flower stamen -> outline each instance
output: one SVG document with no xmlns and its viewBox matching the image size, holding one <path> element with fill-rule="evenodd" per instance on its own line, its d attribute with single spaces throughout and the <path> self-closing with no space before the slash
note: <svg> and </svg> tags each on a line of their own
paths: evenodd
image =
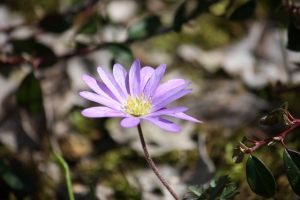
<svg viewBox="0 0 300 200">
<path fill-rule="evenodd" d="M 128 98 L 126 102 L 124 102 L 124 107 L 123 111 L 126 113 L 136 117 L 138 117 L 149 114 L 151 111 L 151 106 L 152 102 L 151 98 L 148 98 L 142 93 L 140 97 L 140 98 L 136 95 L 133 96 L 129 95 L 128 94 Z"/>
</svg>

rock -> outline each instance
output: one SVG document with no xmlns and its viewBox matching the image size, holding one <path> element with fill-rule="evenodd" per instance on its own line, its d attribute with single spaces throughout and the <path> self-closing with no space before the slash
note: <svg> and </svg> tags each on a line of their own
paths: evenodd
<svg viewBox="0 0 300 200">
<path fill-rule="evenodd" d="M 196 143 L 192 139 L 192 134 L 197 124 L 190 122 L 181 120 L 173 118 L 168 118 L 180 125 L 182 129 L 180 133 L 176 133 L 176 134 L 165 131 L 162 129 L 145 120 L 142 121 L 142 128 L 145 139 L 149 153 L 153 156 L 158 156 L 174 150 L 191 150 L 196 148 Z M 143 153 L 138 133 L 137 128 L 131 128 L 127 129 L 121 127 L 118 119 L 110 119 L 106 124 L 111 136 L 117 143 L 122 144 L 127 144 L 133 149 L 137 151 L 141 154 Z"/>
</svg>

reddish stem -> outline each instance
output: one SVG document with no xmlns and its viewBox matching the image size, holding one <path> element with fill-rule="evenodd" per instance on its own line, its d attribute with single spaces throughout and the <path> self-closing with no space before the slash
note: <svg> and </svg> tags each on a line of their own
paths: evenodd
<svg viewBox="0 0 300 200">
<path fill-rule="evenodd" d="M 286 130 L 277 136 L 282 137 L 282 140 L 284 140 L 285 136 L 290 132 L 299 126 L 300 126 L 300 120 L 299 119 L 295 120 L 294 119 L 294 124 Z"/>
<path fill-rule="evenodd" d="M 273 136 L 264 140 L 259 141 L 251 140 L 251 139 L 247 141 L 255 143 L 255 146 L 252 147 L 248 149 L 249 153 L 252 155 L 253 152 L 261 147 L 266 144 L 271 143 L 269 142 L 274 141 L 274 137 L 278 137 L 280 138 L 280 142 L 282 145 L 282 146 L 286 148 L 286 147 L 283 141 L 286 136 L 286 135 L 299 126 L 300 126 L 300 119 L 294 119 L 293 117 L 294 121 L 293 119 L 294 124 L 288 128 L 288 129 L 281 133 L 276 136 Z"/>
<path fill-rule="evenodd" d="M 71 58 L 71 57 L 79 55 L 85 55 L 96 50 L 101 48 L 105 45 L 102 44 L 100 44 L 96 46 L 89 47 L 71 52 L 64 55 L 59 56 L 51 55 L 42 56 L 33 58 L 32 61 L 29 61 L 24 58 L 20 57 L 7 57 L 2 59 L 2 61 L 0 58 L 0 66 L 11 65 L 18 65 L 27 62 L 31 62 L 33 66 L 34 69 L 38 68 L 38 66 L 42 63 L 52 61 L 57 61 L 59 60 Z"/>
<path fill-rule="evenodd" d="M 171 194 L 174 198 L 176 200 L 180 200 L 178 196 L 176 194 L 168 184 L 162 176 L 155 165 L 149 153 L 148 152 L 145 141 L 143 135 L 140 123 L 138 126 L 137 126 L 140 138 L 140 139 L 145 156 L 148 163 L 154 172 L 161 182 Z"/>
<path fill-rule="evenodd" d="M 285 112 L 290 120 L 295 121 L 299 121 L 299 120 L 294 118 L 287 109 L 286 112 Z"/>
</svg>

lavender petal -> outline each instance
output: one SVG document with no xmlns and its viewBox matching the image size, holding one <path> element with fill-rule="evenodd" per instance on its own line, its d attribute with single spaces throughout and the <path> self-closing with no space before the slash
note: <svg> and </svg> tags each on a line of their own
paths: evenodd
<svg viewBox="0 0 300 200">
<path fill-rule="evenodd" d="M 172 108 L 163 108 L 148 115 L 147 116 L 147 117 L 154 116 L 164 115 L 171 114 L 180 113 L 185 111 L 189 109 L 186 107 L 174 107 Z"/>
<path fill-rule="evenodd" d="M 87 99 L 95 102 L 106 106 L 112 108 L 116 110 L 120 110 L 121 108 L 121 104 L 118 102 L 110 98 L 104 97 L 94 93 L 86 91 L 83 91 L 79 93 L 81 96 Z"/>
<path fill-rule="evenodd" d="M 159 98 L 160 99 L 154 98 L 152 100 L 152 107 L 153 105 L 152 111 L 155 111 L 163 107 L 169 103 L 183 96 L 191 91 L 191 89 L 189 89 L 189 92 L 185 93 L 185 94 L 181 96 L 179 95 L 183 94 L 178 92 L 186 91 L 188 90 L 182 90 L 187 87 L 190 83 L 187 83 L 177 87 L 170 90 Z"/>
<path fill-rule="evenodd" d="M 198 123 L 203 123 L 203 122 L 194 118 L 190 116 L 185 114 L 185 113 L 180 112 L 178 113 L 170 114 L 166 114 L 166 115 L 182 119 Z"/>
<path fill-rule="evenodd" d="M 126 70 L 123 67 L 123 66 L 117 63 L 113 67 L 113 74 L 116 81 L 122 90 L 124 94 L 128 94 L 126 88 L 126 84 L 125 82 L 127 74 Z"/>
<path fill-rule="evenodd" d="M 168 81 L 159 86 L 153 96 L 152 100 L 155 101 L 157 99 L 159 99 L 167 93 L 173 89 L 182 85 L 185 83 L 185 80 L 181 79 L 172 79 Z"/>
<path fill-rule="evenodd" d="M 129 128 L 137 126 L 140 122 L 140 118 L 130 117 L 126 118 L 124 118 L 120 123 L 121 126 L 125 128 Z"/>
<path fill-rule="evenodd" d="M 95 79 L 94 78 L 87 75 L 83 75 L 82 78 L 85 83 L 94 91 L 101 96 L 114 99 L 114 100 L 118 100 L 116 98 L 107 87 L 107 86 L 99 82 Z"/>
<path fill-rule="evenodd" d="M 129 74 L 129 84 L 130 92 L 131 96 L 137 95 L 139 98 L 141 93 L 140 86 L 140 61 L 136 59 L 133 63 L 130 69 Z"/>
<path fill-rule="evenodd" d="M 172 132 L 177 132 L 181 131 L 181 128 L 176 124 L 170 121 L 163 118 L 155 117 L 145 117 L 147 118 L 143 118 L 153 123 L 159 127 L 165 130 Z"/>
<path fill-rule="evenodd" d="M 125 102 L 127 100 L 127 96 L 123 93 L 123 91 L 120 87 L 116 81 L 107 71 L 100 67 L 98 67 L 98 73 L 100 77 L 105 84 L 110 90 L 118 100 L 121 103 Z"/>
<path fill-rule="evenodd" d="M 164 64 L 160 64 L 153 73 L 152 75 L 146 84 L 144 89 L 143 92 L 147 98 L 152 97 L 159 85 L 166 69 L 166 65 Z"/>
<path fill-rule="evenodd" d="M 145 86 L 149 79 L 152 75 L 155 70 L 152 67 L 146 66 L 142 68 L 140 72 L 141 82 L 140 87 L 141 91 L 143 91 Z"/>
<path fill-rule="evenodd" d="M 82 115 L 86 117 L 93 118 L 113 117 L 126 117 L 126 114 L 122 113 L 124 112 L 119 111 L 106 107 L 92 107 L 90 108 L 85 109 L 82 111 Z"/>
</svg>

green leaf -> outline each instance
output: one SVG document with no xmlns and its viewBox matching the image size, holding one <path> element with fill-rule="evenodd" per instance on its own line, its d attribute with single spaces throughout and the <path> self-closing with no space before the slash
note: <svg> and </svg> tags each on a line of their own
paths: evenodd
<svg viewBox="0 0 300 200">
<path fill-rule="evenodd" d="M 30 114 L 35 115 L 41 113 L 43 110 L 43 102 L 42 91 L 39 82 L 36 78 L 33 73 L 30 73 L 25 77 L 16 93 L 17 104 L 27 110 Z"/>
<path fill-rule="evenodd" d="M 200 196 L 200 194 L 199 189 L 197 185 L 191 185 L 187 187 L 189 188 L 188 189 L 195 194 L 195 195 Z"/>
<path fill-rule="evenodd" d="M 236 190 L 236 187 L 231 186 L 227 188 L 224 188 L 224 189 L 221 194 L 220 196 L 220 200 L 232 199 L 233 197 L 240 194 L 240 192 Z"/>
<path fill-rule="evenodd" d="M 285 109 L 281 108 L 280 108 L 273 110 L 271 113 L 264 117 L 260 120 L 260 123 L 264 125 L 271 125 L 271 126 L 276 124 L 282 120 L 283 120 L 283 114 L 285 113 Z"/>
<path fill-rule="evenodd" d="M 188 187 L 189 190 L 197 196 L 203 198 L 205 198 L 206 200 L 206 196 L 204 188 L 201 184 L 201 186 L 194 185 L 192 185 Z"/>
<path fill-rule="evenodd" d="M 98 27 L 100 24 L 101 23 L 100 18 L 98 15 L 93 15 L 93 16 L 89 18 L 89 19 L 85 21 L 77 32 L 76 34 L 95 34 L 97 33 Z"/>
<path fill-rule="evenodd" d="M 288 110 L 288 103 L 286 102 L 284 103 L 279 107 L 286 110 Z"/>
<path fill-rule="evenodd" d="M 129 27 L 128 32 L 128 38 L 129 40 L 133 40 L 138 39 L 145 38 L 153 33 L 161 24 L 160 20 L 158 16 L 153 15 L 143 20 L 136 23 Z"/>
<path fill-rule="evenodd" d="M 19 178 L 20 177 L 18 177 L 12 173 L 8 171 L 6 171 L 3 175 L 2 173 L 2 178 L 7 185 L 12 188 L 18 190 L 22 190 L 24 188 L 24 184 L 23 183 Z"/>
<path fill-rule="evenodd" d="M 287 38 L 288 36 L 287 48 L 290 50 L 298 52 L 300 51 L 300 36 L 299 38 L 300 32 L 300 28 L 295 26 L 295 24 L 291 22 L 288 27 L 288 33 L 286 34 L 288 34 Z"/>
<path fill-rule="evenodd" d="M 11 43 L 12 43 L 14 52 L 19 55 L 20 54 L 24 52 L 25 52 L 31 55 L 37 56 L 50 55 L 54 55 L 53 51 L 48 47 L 38 42 L 33 38 L 27 38 L 29 39 L 19 40 L 12 40 Z"/>
<path fill-rule="evenodd" d="M 233 162 L 237 164 L 242 162 L 244 157 L 244 153 L 242 153 L 239 149 L 235 149 L 233 153 L 232 158 Z"/>
<path fill-rule="evenodd" d="M 179 200 L 188 200 L 188 199 L 187 195 L 185 195 Z"/>
<path fill-rule="evenodd" d="M 281 121 L 287 126 L 290 126 L 294 124 L 295 123 L 291 120 L 289 118 L 286 113 L 286 112 L 288 108 L 288 104 L 286 101 L 285 103 L 281 105 L 278 109 L 273 110 L 271 113 L 264 117 L 260 120 L 260 123 L 266 125 L 274 125 Z"/>
<path fill-rule="evenodd" d="M 239 146 L 235 148 L 233 153 L 232 158 L 233 162 L 237 164 L 242 162 L 244 157 L 244 154 L 246 153 L 244 153 L 239 150 Z M 244 136 L 243 137 L 241 142 L 244 144 L 248 141 L 248 138 Z"/>
<path fill-rule="evenodd" d="M 285 149 L 283 153 L 283 159 L 287 177 L 292 188 L 295 193 L 299 196 L 300 196 L 300 189 L 299 191 L 300 185 L 300 153 L 292 150 L 286 149 Z"/>
<path fill-rule="evenodd" d="M 5 199 L 2 194 L 9 193 L 14 190 L 14 194 L 22 194 L 23 196 L 27 196 L 34 193 L 38 190 L 37 185 L 37 179 L 36 173 L 32 172 L 32 168 L 28 168 L 24 166 L 20 162 L 2 157 L 0 160 L 0 169 L 1 197 Z M 8 186 L 4 188 L 10 188 L 6 191 L 3 190 L 3 188 L 4 184 Z M 21 198 L 16 198 L 19 199 L 23 199 L 19 196 Z"/>
<path fill-rule="evenodd" d="M 210 187 L 214 188 L 214 186 L 215 188 L 217 184 L 217 180 L 211 180 L 210 183 Z"/>
<path fill-rule="evenodd" d="M 249 0 L 249 1 L 239 7 L 230 15 L 229 19 L 232 20 L 236 21 L 243 20 L 247 19 L 252 16 L 255 10 L 256 6 L 256 0 Z"/>
<path fill-rule="evenodd" d="M 106 48 L 114 54 L 114 56 L 115 56 L 121 59 L 121 60 L 125 60 L 132 61 L 134 58 L 132 53 L 130 49 L 130 48 L 123 44 L 117 43 L 106 43 L 104 44 Z"/>
<path fill-rule="evenodd" d="M 242 143 L 244 143 L 248 141 L 248 138 L 245 136 L 243 136 L 242 141 Z"/>
<path fill-rule="evenodd" d="M 226 185 L 227 183 L 230 179 L 228 176 L 229 175 L 226 175 L 218 179 L 218 181 L 214 183 L 211 182 L 211 185 L 210 196 L 209 200 L 212 200 L 218 197 L 221 193 L 221 192 Z"/>
<path fill-rule="evenodd" d="M 273 176 L 269 170 L 259 159 L 254 156 L 250 155 L 247 161 L 246 168 L 246 174 L 248 183 L 253 192 L 263 197 L 270 198 L 274 196 L 276 191 L 276 184 L 275 180 Z"/>
<path fill-rule="evenodd" d="M 73 16 L 68 15 L 56 14 L 49 14 L 51 15 L 47 15 L 38 23 L 38 27 L 48 32 L 57 33 L 61 33 L 65 31 L 71 27 L 73 19 Z"/>
<path fill-rule="evenodd" d="M 14 54 L 19 55 L 20 55 L 25 52 L 26 53 L 27 53 L 33 57 L 52 56 L 54 57 L 55 55 L 51 49 L 43 44 L 42 44 L 38 42 L 33 38 L 27 38 L 29 39 L 19 40 L 12 40 L 11 42 L 13 46 L 13 50 Z M 44 67 L 52 66 L 56 61 L 55 60 L 51 61 L 44 62 L 39 66 L 43 68 Z"/>
<path fill-rule="evenodd" d="M 173 28 L 176 32 L 180 32 L 182 26 L 185 21 L 185 13 L 186 7 L 185 3 L 186 2 L 182 3 L 176 12 L 174 18 L 173 24 Z"/>
<path fill-rule="evenodd" d="M 240 194 L 239 191 L 236 190 L 236 187 L 230 186 L 228 186 L 228 182 L 230 179 L 227 174 L 217 180 L 213 180 L 210 182 L 210 186 L 209 191 L 210 189 L 210 195 L 209 200 L 211 200 L 219 198 L 222 200 L 230 199 L 239 194 Z M 207 200 L 206 193 L 206 192 L 203 186 L 191 185 L 193 186 L 189 186 L 188 188 L 191 192 L 197 196 L 197 198 L 193 198 L 189 200 Z M 185 195 L 182 200 L 187 200 L 187 195 Z"/>
</svg>

